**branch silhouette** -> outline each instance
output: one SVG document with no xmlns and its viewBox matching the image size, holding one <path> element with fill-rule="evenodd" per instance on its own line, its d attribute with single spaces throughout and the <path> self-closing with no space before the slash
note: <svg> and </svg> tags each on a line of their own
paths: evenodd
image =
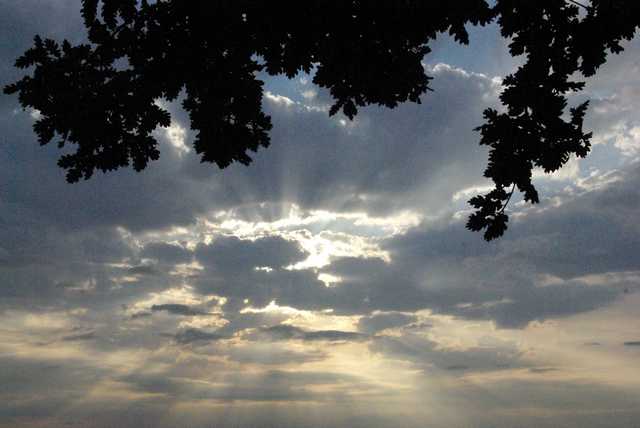
<svg viewBox="0 0 640 428">
<path fill-rule="evenodd" d="M 500 97 L 504 110 L 485 109 L 485 123 L 478 127 L 480 143 L 490 148 L 485 176 L 494 181 L 495 189 L 468 201 L 475 209 L 466 227 L 483 232 L 487 241 L 502 235 L 507 227 L 506 207 L 516 188 L 531 204 L 540 201 L 532 180 L 532 168 L 539 167 L 548 173 L 560 169 L 572 155 L 583 157 L 589 152 L 591 134 L 582 131 L 587 102 L 567 110 L 567 94 L 581 90 L 585 82 L 572 79 L 576 76 L 591 77 L 605 61 L 608 53 L 621 53 L 621 41 L 632 39 L 640 22 L 640 3 L 636 0 L 592 0 L 589 6 L 570 0 L 497 0 L 492 7 L 484 0 L 433 1 L 409 0 L 398 1 L 324 0 L 266 2 L 250 0 L 205 1 L 83 0 L 81 13 L 88 33 L 88 43 L 73 46 L 67 41 L 58 42 L 36 36 L 32 47 L 16 60 L 16 66 L 33 72 L 3 89 L 6 94 L 17 93 L 22 106 L 38 110 L 42 114 L 33 126 L 41 146 L 57 138 L 58 147 L 75 146 L 76 152 L 62 155 L 57 164 L 67 170 L 67 182 L 90 178 L 96 169 L 104 172 L 130 166 L 139 172 L 160 155 L 152 132 L 157 126 L 170 126 L 170 114 L 155 102 L 159 99 L 175 100 L 184 89 L 186 95 L 182 104 L 196 133 L 194 145 L 202 160 L 224 168 L 234 162 L 249 165 L 252 152 L 269 145 L 270 118 L 262 110 L 263 82 L 255 77 L 259 71 L 290 77 L 315 69 L 313 83 L 328 90 L 335 101 L 328 114 L 341 112 L 352 120 L 360 107 L 373 104 L 393 108 L 405 101 L 420 103 L 432 77 L 426 75 L 421 61 L 430 51 L 428 43 L 444 32 L 462 44 L 470 43 L 465 25 L 498 24 L 513 56 L 525 56 L 526 62 L 504 80 Z"/>
</svg>

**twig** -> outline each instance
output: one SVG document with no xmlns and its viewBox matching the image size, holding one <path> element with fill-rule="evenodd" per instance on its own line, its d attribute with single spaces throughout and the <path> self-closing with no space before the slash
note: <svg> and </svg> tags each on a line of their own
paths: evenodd
<svg viewBox="0 0 640 428">
<path fill-rule="evenodd" d="M 510 201 L 511 198 L 514 193 L 516 184 L 514 182 L 510 193 L 509 194 L 507 199 L 500 211 L 499 213 L 503 213 L 505 210 Z"/>
<path fill-rule="evenodd" d="M 574 0 L 568 0 L 569 2 L 574 4 L 580 7 L 582 7 L 588 11 L 592 10 L 591 9 L 591 7 L 585 5 Z"/>
</svg>

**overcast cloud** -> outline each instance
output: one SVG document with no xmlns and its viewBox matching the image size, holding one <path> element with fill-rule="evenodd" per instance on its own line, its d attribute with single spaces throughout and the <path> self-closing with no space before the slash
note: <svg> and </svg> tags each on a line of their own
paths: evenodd
<svg viewBox="0 0 640 428">
<path fill-rule="evenodd" d="M 436 90 L 425 95 L 422 104 L 404 104 L 395 109 L 363 108 L 354 120 L 327 116 L 328 97 L 303 74 L 290 81 L 267 79 L 264 108 L 273 118 L 272 146 L 257 153 L 251 166 L 233 165 L 223 171 L 201 161 L 190 148 L 194 137 L 178 104 L 167 105 L 175 117 L 171 128 L 156 130 L 162 157 L 139 174 L 125 169 L 70 186 L 56 163 L 59 153 L 55 147 L 39 147 L 31 129 L 36 112 L 22 111 L 15 97 L 0 98 L 0 427 L 65 426 L 172 426 L 385 427 L 389 426 L 556 427 L 634 426 L 640 416 L 640 327 L 637 309 L 640 299 L 640 138 L 639 45 L 636 39 L 589 83 L 585 95 L 593 100 L 585 125 L 594 130 L 593 154 L 553 175 L 536 174 L 543 201 L 535 206 L 512 202 L 510 227 L 504 238 L 488 243 L 465 229 L 468 198 L 483 190 L 486 151 L 477 144 L 483 108 L 497 106 L 501 80 L 514 64 L 508 60 L 472 62 L 456 49 L 447 56 L 444 41 L 424 62 Z M 77 0 L 0 1 L 0 85 L 21 76 L 11 65 L 36 33 L 79 41 L 83 33 Z M 482 34 L 483 52 L 502 52 L 504 45 L 492 27 Z"/>
</svg>

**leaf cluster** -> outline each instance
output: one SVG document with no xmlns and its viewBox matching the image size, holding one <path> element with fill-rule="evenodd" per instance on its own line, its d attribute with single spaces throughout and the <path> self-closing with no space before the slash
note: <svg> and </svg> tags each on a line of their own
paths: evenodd
<svg viewBox="0 0 640 428">
<path fill-rule="evenodd" d="M 590 149 L 591 133 L 583 131 L 583 122 L 589 101 L 567 110 L 567 94 L 581 90 L 585 82 L 574 80 L 576 76 L 590 77 L 605 62 L 607 51 L 618 53 L 622 51 L 620 41 L 632 39 L 640 22 L 640 2 L 619 0 L 592 0 L 589 6 L 556 0 L 541 0 L 533 2 L 520 0 L 503 0 L 497 2 L 493 10 L 504 37 L 511 40 L 509 47 L 512 56 L 525 55 L 526 62 L 503 80 L 503 90 L 500 96 L 505 112 L 487 108 L 484 113 L 485 123 L 477 128 L 481 135 L 480 144 L 490 147 L 488 165 L 484 174 L 494 182 L 495 188 L 486 195 L 472 198 L 469 202 L 476 210 L 469 218 L 467 228 L 476 231 L 485 230 L 484 237 L 488 240 L 501 236 L 507 228 L 508 217 L 504 212 L 515 188 L 522 192 L 525 201 L 539 203 L 539 195 L 532 182 L 532 170 L 539 167 L 547 173 L 559 170 L 572 156 L 585 157 Z M 511 187 L 511 192 L 504 191 Z"/>
<path fill-rule="evenodd" d="M 570 109 L 566 118 L 567 94 L 582 89 L 584 82 L 571 80 L 577 73 L 590 77 L 606 59 L 607 52 L 621 53 L 620 41 L 632 38 L 640 21 L 640 3 L 635 0 L 592 0 L 587 7 L 560 0 L 497 0 L 492 7 L 484 0 L 431 1 L 413 0 L 321 0 L 268 2 L 256 0 L 157 0 L 83 0 L 81 13 L 88 33 L 88 43 L 78 45 L 35 37 L 34 45 L 16 61 L 16 66 L 33 72 L 3 89 L 8 94 L 18 93 L 21 105 L 41 112 L 33 127 L 42 146 L 55 139 L 59 147 L 75 147 L 75 152 L 65 152 L 58 161 L 70 182 L 91 178 L 95 170 L 107 171 L 132 165 L 139 172 L 160 155 L 152 130 L 170 124 L 170 114 L 158 103 L 158 99 L 175 100 L 183 90 L 185 94 L 182 104 L 196 133 L 194 147 L 203 162 L 213 162 L 223 169 L 235 161 L 247 165 L 252 161 L 249 153 L 269 145 L 270 118 L 262 110 L 263 85 L 258 72 L 293 77 L 300 72 L 314 72 L 313 83 L 328 90 L 334 100 L 330 115 L 340 112 L 352 119 L 361 107 L 373 104 L 392 108 L 405 101 L 420 103 L 432 77 L 426 75 L 421 61 L 430 50 L 428 43 L 443 32 L 463 44 L 470 42 L 466 27 L 497 21 L 504 37 L 511 39 L 510 54 L 526 56 L 526 63 L 503 81 L 502 112 L 487 108 L 484 124 L 477 128 L 481 135 L 480 143 L 491 148 L 485 176 L 493 179 L 496 189 L 469 202 L 476 208 L 467 225 L 472 230 L 483 230 L 487 240 L 503 234 L 508 218 L 504 210 L 515 189 L 522 191 L 526 200 L 535 203 L 539 198 L 531 179 L 535 166 L 551 173 L 564 165 L 571 155 L 586 156 L 591 135 L 582 131 L 587 102 Z"/>
</svg>

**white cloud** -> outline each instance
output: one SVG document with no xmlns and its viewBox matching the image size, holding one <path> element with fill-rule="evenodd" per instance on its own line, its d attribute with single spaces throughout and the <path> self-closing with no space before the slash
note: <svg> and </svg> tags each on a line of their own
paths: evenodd
<svg viewBox="0 0 640 428">
<path fill-rule="evenodd" d="M 276 104 L 277 105 L 281 106 L 290 107 L 296 104 L 294 101 L 287 97 L 282 95 L 274 94 L 268 91 L 265 91 L 264 95 L 267 100 Z"/>
<path fill-rule="evenodd" d="M 186 129 L 178 123 L 172 123 L 170 127 L 164 128 L 165 137 L 180 156 L 182 156 L 190 152 L 191 150 L 186 144 L 186 140 L 187 134 Z"/>
</svg>

